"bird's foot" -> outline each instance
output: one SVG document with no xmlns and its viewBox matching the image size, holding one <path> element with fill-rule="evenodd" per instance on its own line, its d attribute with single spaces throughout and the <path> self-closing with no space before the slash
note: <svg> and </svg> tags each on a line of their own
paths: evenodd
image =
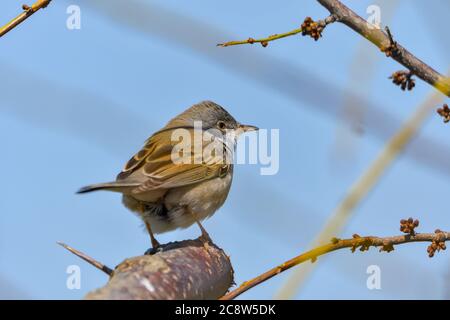
<svg viewBox="0 0 450 320">
<path fill-rule="evenodd" d="M 148 249 L 144 254 L 145 255 L 153 255 L 164 251 L 164 250 L 163 246 L 159 245 L 157 247 L 153 246 L 153 247 Z"/>
<path fill-rule="evenodd" d="M 196 221 L 196 222 L 200 229 L 202 234 L 201 235 L 199 239 L 206 243 L 212 243 L 212 241 L 207 231 L 206 230 L 199 221 Z"/>
<path fill-rule="evenodd" d="M 145 253 L 147 255 L 152 255 L 163 251 L 163 249 L 161 245 L 157 240 L 154 235 L 151 228 L 150 224 L 147 222 L 145 222 L 146 227 L 150 237 L 152 248 L 148 249 Z"/>
</svg>

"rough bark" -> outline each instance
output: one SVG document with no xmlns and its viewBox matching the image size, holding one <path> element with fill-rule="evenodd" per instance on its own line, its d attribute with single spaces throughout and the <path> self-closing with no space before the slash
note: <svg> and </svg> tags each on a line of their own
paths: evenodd
<svg viewBox="0 0 450 320">
<path fill-rule="evenodd" d="M 118 265 L 113 271 L 107 284 L 103 287 L 87 294 L 85 299 L 92 300 L 122 300 L 193 299 L 217 299 L 225 294 L 233 284 L 233 270 L 229 258 L 222 249 L 213 244 L 204 241 L 200 239 L 190 240 L 163 245 L 163 251 L 152 255 L 139 256 L 127 259 Z"/>
</svg>

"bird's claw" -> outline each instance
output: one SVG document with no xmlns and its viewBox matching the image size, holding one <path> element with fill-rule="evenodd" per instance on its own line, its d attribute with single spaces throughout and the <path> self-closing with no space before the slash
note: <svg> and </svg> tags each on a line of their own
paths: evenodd
<svg viewBox="0 0 450 320">
<path fill-rule="evenodd" d="M 150 248 L 146 251 L 145 251 L 144 255 L 153 255 L 164 251 L 164 250 L 163 246 L 160 245 L 155 247 Z"/>
</svg>

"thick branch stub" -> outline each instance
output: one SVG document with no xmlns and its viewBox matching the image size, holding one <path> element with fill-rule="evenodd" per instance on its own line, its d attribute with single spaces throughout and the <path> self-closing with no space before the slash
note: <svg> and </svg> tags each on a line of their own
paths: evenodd
<svg viewBox="0 0 450 320">
<path fill-rule="evenodd" d="M 135 257 L 127 259 L 117 266 L 113 272 L 107 284 L 103 287 L 88 294 L 84 299 L 93 300 L 130 300 L 207 299 L 217 299 L 225 294 L 233 284 L 233 271 L 231 263 L 224 251 L 213 244 L 198 239 L 172 243 L 163 246 L 163 251 L 155 254 Z"/>
</svg>

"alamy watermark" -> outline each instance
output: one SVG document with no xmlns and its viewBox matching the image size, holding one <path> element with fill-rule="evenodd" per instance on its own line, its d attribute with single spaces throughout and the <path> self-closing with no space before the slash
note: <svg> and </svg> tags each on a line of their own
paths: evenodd
<svg viewBox="0 0 450 320">
<path fill-rule="evenodd" d="M 66 272 L 68 275 L 66 282 L 66 285 L 67 289 L 72 290 L 77 290 L 81 289 L 81 268 L 77 265 L 69 265 L 66 270 Z"/>
<path fill-rule="evenodd" d="M 380 29 L 381 27 L 381 8 L 377 5 L 371 5 L 367 7 L 366 12 L 369 16 L 366 20 L 370 29 Z"/>
<path fill-rule="evenodd" d="M 366 285 L 369 290 L 375 290 L 373 289 L 380 290 L 381 288 L 381 268 L 377 265 L 369 265 L 366 270 L 366 273 L 369 274 L 368 279 L 367 277 Z"/>
<path fill-rule="evenodd" d="M 71 5 L 67 7 L 66 12 L 69 15 L 66 20 L 66 25 L 67 29 L 72 30 L 80 30 L 81 28 L 81 8 L 77 5 Z"/>
<path fill-rule="evenodd" d="M 220 130 L 216 128 L 211 128 L 204 131 L 202 121 L 194 121 L 194 129 L 178 128 L 172 131 L 171 140 L 174 145 L 171 154 L 171 160 L 175 164 L 261 164 L 260 171 L 261 175 L 274 175 L 278 173 L 279 169 L 279 129 L 260 129 L 256 131 L 251 126 L 251 130 L 246 127 Z M 237 144 L 237 140 L 241 135 L 248 131 L 254 131 L 251 134 L 247 135 Z"/>
</svg>

